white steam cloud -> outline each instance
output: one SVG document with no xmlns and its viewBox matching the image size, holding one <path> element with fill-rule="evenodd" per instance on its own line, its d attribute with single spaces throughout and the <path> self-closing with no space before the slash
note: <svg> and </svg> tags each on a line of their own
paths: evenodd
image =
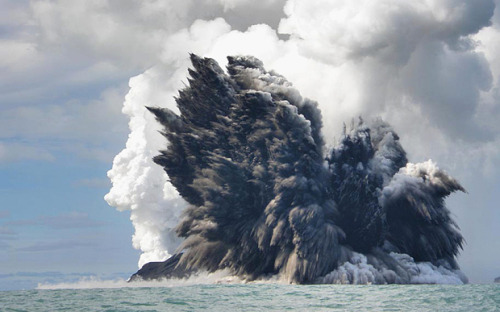
<svg viewBox="0 0 500 312">
<path fill-rule="evenodd" d="M 131 130 L 126 149 L 116 156 L 113 163 L 113 169 L 107 174 L 114 185 L 104 199 L 119 210 L 130 210 L 132 222 L 135 228 L 135 233 L 133 237 L 133 246 L 143 252 L 139 261 L 139 266 L 152 261 L 166 259 L 177 246 L 178 241 L 171 229 L 176 225 L 181 211 L 185 206 L 184 201 L 179 197 L 175 188 L 168 183 L 166 175 L 162 170 L 158 170 L 152 160 L 158 149 L 162 147 L 161 137 L 158 132 L 159 127 L 155 126 L 151 114 L 146 113 L 140 103 L 154 103 L 154 99 L 150 99 L 149 74 L 145 73 L 139 77 L 133 78 L 130 82 L 131 90 L 127 96 L 124 106 L 123 112 L 130 117 L 129 125 Z"/>
</svg>

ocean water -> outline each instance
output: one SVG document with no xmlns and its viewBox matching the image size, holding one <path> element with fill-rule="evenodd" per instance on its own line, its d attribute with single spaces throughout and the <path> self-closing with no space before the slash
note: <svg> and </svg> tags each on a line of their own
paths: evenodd
<svg viewBox="0 0 500 312">
<path fill-rule="evenodd" d="M 458 286 L 444 285 L 311 285 L 256 284 L 208 284 L 164 287 L 135 287 L 80 289 L 43 289 L 20 291 L 0 291 L 0 311 L 179 311 L 358 311 L 468 311 L 500 311 L 500 284 L 476 285 L 471 284 Z"/>
</svg>

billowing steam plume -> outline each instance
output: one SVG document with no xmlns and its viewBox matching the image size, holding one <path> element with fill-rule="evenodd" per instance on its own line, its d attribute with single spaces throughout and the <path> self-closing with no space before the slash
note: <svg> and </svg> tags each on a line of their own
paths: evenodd
<svg viewBox="0 0 500 312">
<path fill-rule="evenodd" d="M 418 164 L 409 164 L 397 135 L 388 124 L 380 120 L 367 123 L 361 119 L 345 130 L 339 143 L 328 151 L 323 140 L 321 114 L 315 102 L 302 97 L 285 78 L 273 72 L 267 72 L 260 61 L 253 57 L 228 57 L 227 75 L 213 59 L 190 55 L 194 69 L 190 70 L 189 86 L 182 90 L 176 100 L 180 114 L 165 108 L 148 107 L 163 126 L 163 134 L 168 141 L 168 148 L 153 159 L 166 170 L 171 183 L 188 204 L 176 229 L 177 236 L 184 238 L 177 255 L 163 263 L 149 263 L 134 276 L 148 279 L 172 275 L 172 271 L 183 272 L 228 269 L 235 274 L 251 279 L 277 274 L 291 282 L 302 283 L 461 283 L 467 280 L 459 270 L 455 258 L 464 241 L 444 204 L 444 199 L 452 192 L 463 189 L 457 181 L 439 169 L 430 161 Z"/>
</svg>

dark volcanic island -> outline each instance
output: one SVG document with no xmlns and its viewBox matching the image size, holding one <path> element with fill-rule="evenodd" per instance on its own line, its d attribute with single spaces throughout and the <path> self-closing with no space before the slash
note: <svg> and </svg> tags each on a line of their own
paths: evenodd
<svg viewBox="0 0 500 312">
<path fill-rule="evenodd" d="M 212 272 L 224 269 L 248 281 L 276 275 L 292 283 L 464 283 L 468 280 L 459 269 L 455 258 L 462 246 L 463 239 L 443 200 L 454 191 L 464 191 L 460 184 L 430 161 L 416 164 L 409 163 L 396 133 L 388 124 L 379 119 L 367 122 L 360 119 L 344 132 L 335 147 L 327 149 L 323 137 L 334 135 L 322 132 L 322 118 L 316 102 L 303 98 L 284 77 L 264 69 L 262 62 L 253 57 L 229 57 L 226 74 L 213 59 L 191 55 L 193 69 L 189 71 L 189 86 L 180 91 L 176 100 L 180 113 L 176 114 L 168 109 L 148 107 L 162 125 L 168 148 L 153 159 L 166 171 L 172 184 L 189 205 L 175 231 L 184 240 L 176 254 L 166 261 L 147 263 L 130 280 L 186 277 L 197 272 Z"/>
</svg>

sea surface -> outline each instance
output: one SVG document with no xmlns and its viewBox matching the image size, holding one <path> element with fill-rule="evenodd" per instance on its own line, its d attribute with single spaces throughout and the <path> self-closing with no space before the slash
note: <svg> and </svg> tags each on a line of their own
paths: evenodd
<svg viewBox="0 0 500 312">
<path fill-rule="evenodd" d="M 500 284 L 450 286 L 449 285 L 287 285 L 271 283 L 267 284 L 210 284 L 162 287 L 71 289 L 45 289 L 18 291 L 0 291 L 0 311 L 180 311 L 358 311 L 475 311 L 500 311 Z"/>
</svg>

